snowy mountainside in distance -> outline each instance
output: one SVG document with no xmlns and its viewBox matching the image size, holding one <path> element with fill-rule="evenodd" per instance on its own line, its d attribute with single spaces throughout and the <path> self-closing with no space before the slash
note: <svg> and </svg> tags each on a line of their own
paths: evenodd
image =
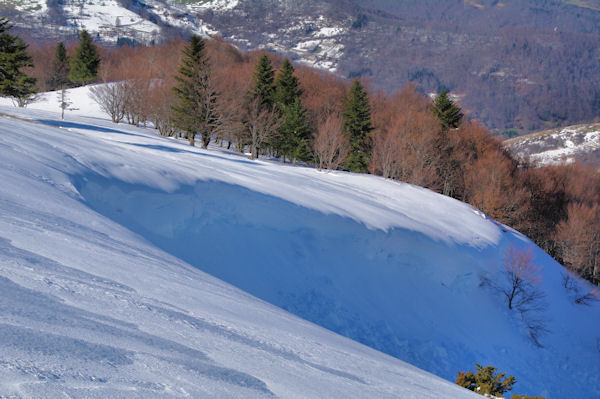
<svg viewBox="0 0 600 399">
<path fill-rule="evenodd" d="M 519 158 L 525 159 L 529 159 L 540 165 L 567 163 L 571 163 L 577 161 L 594 165 L 600 167 L 600 124 L 592 124 L 578 125 L 538 132 L 509 139 L 504 142 L 505 146 Z"/>
<path fill-rule="evenodd" d="M 600 7 L 598 1 L 480 0 L 476 1 L 418 0 L 386 1 L 382 0 L 160 0 L 0 0 L 0 15 L 9 17 L 17 26 L 16 31 L 33 43 L 74 42 L 79 30 L 85 28 L 91 31 L 95 40 L 107 45 L 163 42 L 174 37 L 186 37 L 193 33 L 219 36 L 243 50 L 261 49 L 277 52 L 295 61 L 333 72 L 343 78 L 366 77 L 375 90 L 393 91 L 412 81 L 423 93 L 438 92 L 444 88 L 460 96 L 463 108 L 490 129 L 502 131 L 512 129 L 525 133 L 547 128 L 590 122 L 597 116 L 598 81 L 600 44 Z"/>
<path fill-rule="evenodd" d="M 25 110 L 2 105 L 0 112 L 33 121 L 2 117 L 0 125 L 0 173 L 7 189 L 0 190 L 0 253 L 7 260 L 1 263 L 4 337 L 1 367 L 10 372 L 0 385 L 32 397 L 44 389 L 82 396 L 100 388 L 100 396 L 134 389 L 157 396 L 200 395 L 223 397 L 279 396 L 284 397 L 470 397 L 466 393 L 382 354 L 305 323 L 252 297 L 258 298 L 316 324 L 451 381 L 459 370 L 473 369 L 475 363 L 494 366 L 518 379 L 514 393 L 550 397 L 591 399 L 600 396 L 600 306 L 574 304 L 574 291 L 564 289 L 563 268 L 525 237 L 467 205 L 425 189 L 372 176 L 337 172 L 329 173 L 262 160 L 255 161 L 215 148 L 204 150 L 156 135 L 155 131 L 110 123 L 92 104 L 84 87 L 68 92 L 78 109 L 61 122 L 54 92 Z M 539 288 L 546 296 L 540 310 L 524 315 L 509 310 L 502 293 L 485 286 L 484 281 L 503 282 L 502 261 L 507 248 L 531 249 L 535 264 L 542 267 Z M 538 346 L 530 338 L 532 321 L 539 324 Z M 573 286 L 582 293 L 593 287 L 580 281 Z"/>
</svg>

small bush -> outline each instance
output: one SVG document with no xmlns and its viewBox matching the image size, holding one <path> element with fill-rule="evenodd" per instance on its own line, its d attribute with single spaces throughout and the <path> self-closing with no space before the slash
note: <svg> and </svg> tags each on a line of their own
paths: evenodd
<svg viewBox="0 0 600 399">
<path fill-rule="evenodd" d="M 476 372 L 471 371 L 463 372 L 459 371 L 456 380 L 456 384 L 485 396 L 492 395 L 500 398 L 506 392 L 511 390 L 516 381 L 515 377 L 506 375 L 505 373 L 497 373 L 497 369 L 492 366 L 483 367 L 479 364 L 475 364 L 477 369 Z"/>
</svg>

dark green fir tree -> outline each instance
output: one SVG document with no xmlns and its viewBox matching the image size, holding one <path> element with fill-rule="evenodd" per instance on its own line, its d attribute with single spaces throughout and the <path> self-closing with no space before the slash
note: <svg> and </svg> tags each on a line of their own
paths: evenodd
<svg viewBox="0 0 600 399">
<path fill-rule="evenodd" d="M 286 106 L 293 103 L 301 96 L 302 92 L 300 88 L 298 80 L 294 75 L 294 69 L 290 61 L 286 58 L 283 63 L 281 69 L 277 75 L 275 83 L 275 94 L 274 96 L 275 102 L 281 106 Z"/>
<path fill-rule="evenodd" d="M 190 38 L 190 42 L 183 50 L 184 55 L 178 70 L 178 75 L 174 77 L 178 83 L 173 89 L 178 100 L 177 104 L 173 106 L 174 121 L 176 128 L 184 132 L 191 146 L 195 145 L 195 134 L 201 134 L 203 148 L 207 147 L 218 125 L 217 95 L 212 78 L 211 67 L 206 52 L 204 40 L 199 36 L 195 35 Z"/>
<path fill-rule="evenodd" d="M 55 55 L 48 78 L 47 83 L 49 89 L 52 90 L 62 89 L 69 85 L 70 81 L 69 76 L 70 67 L 66 49 L 63 42 L 59 42 L 56 47 L 55 51 Z"/>
<path fill-rule="evenodd" d="M 257 99 L 261 102 L 261 107 L 270 110 L 273 108 L 275 91 L 274 76 L 274 71 L 270 60 L 266 54 L 264 54 L 259 58 L 254 75 L 254 84 L 250 92 L 251 102 Z"/>
<path fill-rule="evenodd" d="M 85 85 L 92 82 L 97 78 L 97 74 L 99 69 L 101 60 L 96 47 L 93 43 L 91 37 L 87 31 L 83 30 L 80 34 L 78 45 L 73 56 L 70 61 L 70 66 L 69 79 L 73 82 L 78 84 Z"/>
<path fill-rule="evenodd" d="M 12 26 L 6 18 L 0 16 L 0 96 L 9 97 L 16 101 L 19 106 L 25 106 L 33 96 L 35 92 L 34 86 L 36 80 L 23 72 L 24 68 L 33 66 L 32 58 L 26 52 L 27 46 L 20 37 L 7 33 Z"/>
<path fill-rule="evenodd" d="M 302 93 L 297 77 L 294 74 L 294 69 L 290 61 L 286 58 L 283 63 L 281 69 L 277 75 L 275 82 L 275 90 L 274 94 L 275 104 L 281 112 L 283 122 L 276 137 L 272 141 L 272 147 L 281 157 L 282 162 L 285 162 L 285 158 L 289 157 L 294 164 L 298 160 L 304 161 L 309 159 L 310 153 L 310 145 L 311 131 L 307 119 L 307 113 L 302 104 L 300 97 Z"/>
<path fill-rule="evenodd" d="M 287 155 L 295 166 L 296 161 L 306 161 L 310 159 L 311 153 L 311 133 L 312 131 L 308 122 L 307 113 L 301 102 L 300 98 L 296 96 L 295 101 L 288 105 L 284 105 L 282 109 L 283 113 L 283 122 L 280 130 L 280 134 L 282 138 L 281 143 L 281 149 L 282 163 L 285 159 L 283 158 Z"/>
<path fill-rule="evenodd" d="M 443 131 L 453 128 L 458 128 L 464 115 L 460 107 L 450 98 L 446 89 L 443 89 L 435 98 L 433 104 L 433 110 L 434 114 L 439 120 Z"/>
<path fill-rule="evenodd" d="M 371 148 L 370 134 L 373 129 L 372 124 L 370 106 L 367 92 L 358 79 L 355 79 L 352 83 L 345 105 L 344 116 L 344 132 L 348 137 L 350 144 L 350 151 L 344 168 L 352 172 L 361 173 L 368 172 Z"/>
</svg>

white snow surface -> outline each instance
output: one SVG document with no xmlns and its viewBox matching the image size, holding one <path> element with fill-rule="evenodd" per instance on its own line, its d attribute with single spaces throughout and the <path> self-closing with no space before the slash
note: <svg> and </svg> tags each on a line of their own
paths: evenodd
<svg viewBox="0 0 600 399">
<path fill-rule="evenodd" d="M 101 34 L 115 39 L 126 31 L 130 32 L 134 31 L 139 33 L 144 39 L 149 40 L 153 35 L 157 35 L 160 30 L 159 26 L 142 18 L 137 14 L 123 7 L 115 0 L 90 0 L 78 2 L 71 1 L 62 6 L 68 21 L 79 29 L 85 29 L 91 32 Z"/>
<path fill-rule="evenodd" d="M 119 38 L 127 38 L 146 43 L 160 39 L 162 27 L 143 17 L 134 11 L 125 8 L 122 3 L 115 0 L 65 0 L 60 4 L 66 20 L 66 26 L 56 27 L 62 30 L 77 30 L 85 29 L 95 36 L 95 40 L 115 44 Z M 201 18 L 191 15 L 189 11 L 195 9 L 221 11 L 233 8 L 237 5 L 237 1 L 220 0 L 184 5 L 176 1 L 167 2 L 151 0 L 141 2 L 146 13 L 155 15 L 163 22 L 169 25 L 185 29 L 192 33 L 204 36 L 214 35 L 219 32 L 203 22 Z M 35 0 L 18 1 L 14 7 L 35 20 L 41 20 L 48 11 L 47 1 Z M 0 0 L 0 4 L 10 5 L 15 2 L 9 0 Z M 46 25 L 47 21 L 41 21 Z"/>
<path fill-rule="evenodd" d="M 567 127 L 549 132 L 542 132 L 507 140 L 508 146 L 517 157 L 530 160 L 541 166 L 547 165 L 566 164 L 574 162 L 580 157 L 596 152 L 600 149 L 600 130 L 597 124 L 591 125 L 580 125 Z"/>
<path fill-rule="evenodd" d="M 309 323 L 317 324 L 450 380 L 461 370 L 472 369 L 475 362 L 494 365 L 518 379 L 514 393 L 562 398 L 597 398 L 600 394 L 600 307 L 576 305 L 562 285 L 562 267 L 518 233 L 489 219 L 472 207 L 424 189 L 371 176 L 337 172 L 328 173 L 261 160 L 255 162 L 216 147 L 205 150 L 190 147 L 182 141 L 158 137 L 154 130 L 112 124 L 89 98 L 85 87 L 68 92 L 76 108 L 61 122 L 55 92 L 25 110 L 0 104 L 0 131 L 0 307 L 0 397 L 245 397 L 467 398 L 475 395 L 396 359 Z M 531 344 L 520 316 L 508 310 L 502 295 L 480 286 L 482 274 L 499 281 L 503 251 L 510 246 L 533 247 L 536 263 L 543 267 L 540 287 L 546 294 L 546 309 L 537 315 L 549 330 L 541 339 L 543 349 Z M 304 321 L 272 305 L 311 321 Z M 592 287 L 579 282 L 581 291 Z"/>
<path fill-rule="evenodd" d="M 191 2 L 187 7 L 193 10 L 207 10 L 222 11 L 229 10 L 233 9 L 238 6 L 239 2 L 238 0 L 207 0 L 203 1 Z M 171 1 L 172 3 L 175 1 Z"/>
</svg>

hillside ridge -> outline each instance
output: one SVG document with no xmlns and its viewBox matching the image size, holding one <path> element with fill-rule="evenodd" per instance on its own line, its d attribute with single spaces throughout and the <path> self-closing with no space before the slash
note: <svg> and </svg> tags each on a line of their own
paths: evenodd
<svg viewBox="0 0 600 399">
<path fill-rule="evenodd" d="M 262 342 L 272 342 L 270 328 L 283 329 L 268 318 L 269 309 L 257 314 L 218 303 L 219 291 L 196 291 L 187 287 L 179 298 L 179 285 L 195 284 L 196 278 L 179 280 L 179 265 L 190 265 L 303 318 L 453 381 L 457 371 L 471 369 L 474 363 L 491 364 L 519 379 L 518 392 L 555 397 L 591 399 L 598 396 L 597 328 L 599 307 L 577 305 L 564 285 L 562 267 L 518 232 L 498 224 L 470 206 L 424 189 L 371 176 L 337 172 L 328 173 L 261 160 L 255 162 L 216 147 L 206 150 L 188 146 L 178 140 L 158 137 L 153 130 L 113 124 L 103 118 L 83 87 L 69 91 L 80 108 L 60 122 L 53 93 L 26 109 L 0 106 L 2 112 L 55 125 L 57 129 L 12 119 L 3 119 L 0 150 L 7 167 L 0 172 L 16 191 L 0 192 L 2 237 L 19 249 L 42 256 L 33 270 L 39 274 L 56 263 L 131 287 L 142 296 L 156 298 L 193 314 L 186 315 L 211 320 L 233 312 L 235 322 L 260 332 Z M 503 281 L 502 264 L 506 249 L 531 248 L 536 264 L 542 267 L 540 288 L 546 295 L 541 309 L 521 314 L 509 310 L 502 294 L 486 286 L 485 281 Z M 383 373 L 381 378 L 355 371 L 345 361 L 305 350 L 312 364 L 323 355 L 327 372 L 345 380 L 330 387 L 365 397 L 359 378 L 380 395 L 382 389 L 405 398 L 401 386 L 408 381 Z M 37 291 L 43 289 L 77 307 L 87 289 L 45 274 L 46 280 L 30 279 L 30 257 L 10 251 L 13 266 L 1 276 Z M 174 340 L 169 324 L 147 319 L 181 320 L 157 305 L 118 305 L 107 294 L 101 307 L 113 324 L 131 314 L 130 323 L 140 317 L 143 331 L 159 331 Z M 260 396 L 265 387 L 275 393 L 285 390 L 248 358 L 232 360 L 206 340 L 187 332 L 185 342 L 194 342 L 224 367 L 241 360 L 235 379 L 247 382 Z M 539 336 L 539 346 L 530 339 L 530 321 L 543 322 L 544 333 Z M 35 317 L 24 320 L 17 311 L 17 325 L 30 331 L 41 324 Z M 11 366 L 25 360 L 39 368 L 39 359 L 27 352 L 11 359 Z M 134 353 L 148 351 L 146 338 L 137 335 Z M 112 358 L 126 366 L 131 355 L 117 350 Z M 183 357 L 180 361 L 194 372 L 205 367 Z M 376 360 L 348 361 L 369 371 Z M 92 369 L 90 375 L 114 381 L 115 375 Z M 303 346 L 286 328 L 279 346 L 288 340 Z M 90 359 L 108 348 L 86 346 Z M 206 295 L 211 302 L 197 310 L 191 307 Z M 296 388 L 303 385 L 289 376 L 277 375 Z M 95 292 L 81 304 L 96 305 Z M 575 281 L 573 289 L 585 289 L 590 284 Z M 204 324 L 191 319 L 192 327 L 203 329 Z M 117 241 L 119 254 L 107 253 Z M 200 273 L 186 266 L 184 276 Z M 277 367 L 287 370 L 278 354 Z M 93 237 L 104 237 L 99 249 Z M 156 285 L 166 279 L 177 285 Z M 124 250 L 123 245 L 133 245 L 133 253 Z M 240 297 L 236 294 L 226 303 L 235 303 Z M 211 307 L 223 312 L 211 317 Z M 82 335 L 71 333 L 71 338 L 82 339 Z"/>
</svg>

